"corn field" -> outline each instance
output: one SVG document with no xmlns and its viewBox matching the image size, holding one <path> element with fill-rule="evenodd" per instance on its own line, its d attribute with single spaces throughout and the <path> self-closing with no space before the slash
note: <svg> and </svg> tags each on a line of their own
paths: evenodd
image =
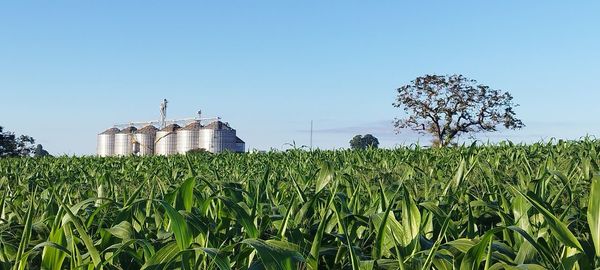
<svg viewBox="0 0 600 270">
<path fill-rule="evenodd" d="M 79 157 L 0 159 L 0 269 L 350 269 L 599 269 L 600 265 L 600 174 L 598 157 L 600 141 L 586 139 L 581 141 L 558 141 L 528 145 L 502 144 L 431 149 L 416 146 L 392 150 L 289 151 L 263 153 L 111 158 Z"/>
</svg>

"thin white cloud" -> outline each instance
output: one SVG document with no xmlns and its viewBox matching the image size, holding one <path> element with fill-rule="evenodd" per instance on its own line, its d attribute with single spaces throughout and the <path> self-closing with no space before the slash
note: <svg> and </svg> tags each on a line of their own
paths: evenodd
<svg viewBox="0 0 600 270">
<path fill-rule="evenodd" d="M 554 138 L 561 139 L 579 139 L 583 137 L 596 134 L 600 134 L 600 125 L 594 124 L 577 122 L 551 121 L 531 121 L 526 123 L 528 127 L 518 130 L 509 130 L 501 129 L 496 132 L 491 132 L 477 133 L 472 136 L 465 134 L 458 141 L 468 143 L 474 140 L 493 143 L 508 140 L 518 143 L 529 143 L 543 141 L 547 141 Z M 392 147 L 417 143 L 424 145 L 428 145 L 431 140 L 431 136 L 410 130 L 404 130 L 397 134 L 391 120 L 381 120 L 357 125 L 343 126 L 336 126 L 314 129 L 313 133 L 317 136 L 327 137 L 331 141 L 337 140 L 341 138 L 346 139 L 358 134 L 372 134 L 379 139 L 383 147 Z M 309 133 L 311 129 L 303 129 L 297 132 Z"/>
</svg>

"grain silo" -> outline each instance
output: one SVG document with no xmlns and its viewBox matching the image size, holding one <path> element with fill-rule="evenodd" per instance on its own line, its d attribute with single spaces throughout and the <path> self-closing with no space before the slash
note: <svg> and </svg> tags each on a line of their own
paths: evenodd
<svg viewBox="0 0 600 270">
<path fill-rule="evenodd" d="M 162 129 L 156 133 L 155 148 L 155 155 L 171 155 L 177 153 L 177 130 L 180 129 L 180 126 L 176 124 L 171 124 Z"/>
<path fill-rule="evenodd" d="M 134 148 L 134 136 L 133 138 L 134 133 L 137 129 L 131 126 L 121 130 L 119 133 L 115 134 L 115 149 L 114 154 L 118 156 L 123 156 L 132 155 Z"/>
<path fill-rule="evenodd" d="M 177 152 L 180 154 L 184 154 L 191 150 L 199 148 L 199 132 L 202 126 L 199 121 L 193 121 L 193 122 L 178 130 L 177 133 Z"/>
<path fill-rule="evenodd" d="M 156 134 L 158 129 L 152 125 L 148 125 L 136 131 L 134 138 L 136 146 L 134 152 L 141 156 L 146 156 L 153 155 L 155 146 Z"/>
<path fill-rule="evenodd" d="M 199 130 L 199 142 L 198 147 L 207 151 L 213 152 L 212 151 L 213 140 L 214 134 L 213 129 L 205 127 L 204 127 Z"/>
<path fill-rule="evenodd" d="M 210 146 L 207 150 L 213 153 L 217 153 L 225 151 L 236 151 L 236 138 L 237 138 L 235 129 L 233 129 L 227 124 L 220 121 L 215 121 L 202 128 L 205 129 L 211 130 L 212 136 Z"/>
<path fill-rule="evenodd" d="M 98 133 L 97 146 L 97 155 L 102 157 L 113 156 L 115 152 L 115 134 L 119 133 L 121 131 L 117 128 L 110 128 L 99 134 Z"/>
<path fill-rule="evenodd" d="M 245 151 L 245 142 L 243 140 L 236 136 L 235 149 L 234 151 L 240 153 L 246 152 Z"/>
<path fill-rule="evenodd" d="M 175 119 L 169 121 L 170 125 L 166 126 L 167 106 L 168 101 L 164 99 L 160 105 L 160 117 L 159 121 L 128 122 L 124 124 L 117 124 L 112 128 L 98 134 L 97 151 L 98 156 L 124 156 L 133 154 L 142 156 L 184 154 L 191 150 L 202 149 L 214 153 L 218 153 L 224 151 L 245 152 L 245 142 L 236 136 L 236 131 L 227 123 L 221 122 L 219 117 L 203 118 L 200 110 L 195 118 Z M 211 122 L 206 127 L 202 126 L 202 122 Z M 187 123 L 185 127 L 181 128 L 180 123 Z M 159 131 L 156 126 L 161 127 Z"/>
</svg>

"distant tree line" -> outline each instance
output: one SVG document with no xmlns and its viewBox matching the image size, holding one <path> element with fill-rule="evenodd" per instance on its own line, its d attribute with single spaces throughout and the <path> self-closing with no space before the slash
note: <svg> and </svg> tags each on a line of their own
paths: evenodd
<svg viewBox="0 0 600 270">
<path fill-rule="evenodd" d="M 12 132 L 4 131 L 4 127 L 0 126 L 0 158 L 7 157 L 23 157 L 32 155 L 37 157 L 42 156 L 49 156 L 49 153 L 43 149 L 42 145 L 35 145 L 35 140 L 31 137 L 26 135 L 22 135 L 18 136 Z"/>
</svg>

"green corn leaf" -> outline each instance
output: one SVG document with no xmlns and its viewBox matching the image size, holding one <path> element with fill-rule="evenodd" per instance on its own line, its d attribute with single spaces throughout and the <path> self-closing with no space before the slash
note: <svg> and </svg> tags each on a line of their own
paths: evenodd
<svg viewBox="0 0 600 270">
<path fill-rule="evenodd" d="M 486 257 L 486 249 L 491 253 L 491 245 L 495 233 L 503 229 L 504 228 L 497 228 L 487 232 L 479 241 L 479 242 L 470 248 L 466 253 L 461 261 L 460 270 L 476 270 L 480 269 L 480 265 Z M 487 266 L 489 262 L 486 262 L 486 266 Z"/>
<path fill-rule="evenodd" d="M 89 254 L 92 259 L 93 265 L 96 267 L 100 266 L 101 260 L 100 254 L 96 248 L 91 238 L 87 233 L 86 229 L 85 229 L 77 216 L 73 213 L 69 207 L 65 204 L 57 196 L 56 200 L 61 204 L 67 214 L 68 218 L 66 221 L 74 225 L 82 240 Z"/>
<path fill-rule="evenodd" d="M 451 188 L 455 191 L 460 185 L 463 180 L 465 175 L 465 171 L 466 163 L 465 159 L 461 159 L 459 166 L 452 180 L 453 181 L 448 182 L 445 189 L 442 195 L 446 195 Z"/>
<path fill-rule="evenodd" d="M 600 176 L 594 176 L 592 179 L 591 184 L 588 205 L 587 214 L 587 218 L 593 242 L 595 249 L 596 256 L 600 257 Z"/>
<path fill-rule="evenodd" d="M 446 235 L 446 231 L 448 227 L 451 220 L 450 218 L 452 213 L 455 209 L 453 207 L 450 212 L 445 219 L 436 241 L 434 242 L 433 246 L 430 250 L 428 255 L 421 269 L 425 270 L 430 268 L 431 264 L 435 264 L 436 260 L 434 257 L 440 246 L 444 236 Z M 442 262 L 438 262 L 436 266 L 437 268 L 441 268 L 438 266 L 446 266 Z"/>
<path fill-rule="evenodd" d="M 390 270 L 394 270 L 398 269 L 398 263 L 403 263 L 397 260 L 387 259 L 380 259 L 382 260 L 377 260 L 361 261 L 359 267 L 360 270 L 373 270 L 377 269 Z"/>
<path fill-rule="evenodd" d="M 175 239 L 180 251 L 186 250 L 190 245 L 193 239 L 187 224 L 183 216 L 169 204 L 163 201 L 159 202 L 165 210 L 167 215 L 170 220 L 170 228 L 173 232 L 175 236 Z"/>
<path fill-rule="evenodd" d="M 535 198 L 525 194 L 521 192 L 513 187 L 513 190 L 528 200 L 532 205 L 535 208 L 545 217 L 546 221 L 552 230 L 552 234 L 560 241 L 564 244 L 568 246 L 576 248 L 581 251 L 584 251 L 580 243 L 570 230 L 568 229 L 566 225 L 547 209 L 542 205 L 542 203 Z"/>
<path fill-rule="evenodd" d="M 166 269 L 167 265 L 175 259 L 178 255 L 180 251 L 179 244 L 176 242 L 171 242 L 166 245 L 156 252 L 152 258 L 141 268 L 142 270 L 147 269 L 151 270 Z"/>
<path fill-rule="evenodd" d="M 144 186 L 143 184 L 140 184 L 138 188 L 132 193 L 124 205 L 124 207 L 126 207 L 132 204 L 136 199 L 139 195 L 141 191 Z"/>
<path fill-rule="evenodd" d="M 252 246 L 257 252 L 260 257 L 262 263 L 266 270 L 289 270 L 296 269 L 297 262 L 303 262 L 304 260 L 303 256 L 298 251 L 299 247 L 291 243 L 274 240 L 247 239 L 242 241 L 242 243 Z"/>
<path fill-rule="evenodd" d="M 548 248 L 544 246 L 539 244 L 531 235 L 522 229 L 518 227 L 514 226 L 510 226 L 506 228 L 519 234 L 530 244 L 536 249 L 538 253 L 542 255 L 546 262 L 552 263 L 554 261 L 558 259 L 554 257 L 551 252 Z"/>
<path fill-rule="evenodd" d="M 327 163 L 323 163 L 320 168 L 319 173 L 317 177 L 316 184 L 316 188 L 315 192 L 318 193 L 324 188 L 326 187 L 328 183 L 332 181 L 334 177 L 334 172 L 332 167 L 331 164 Z"/>
<path fill-rule="evenodd" d="M 308 257 L 307 262 L 308 269 L 317 270 L 318 268 L 321 244 L 325 228 L 329 222 L 332 216 L 330 213 L 330 215 L 324 214 L 319 224 L 315 235 L 313 239 L 310 252 L 310 256 Z"/>
<path fill-rule="evenodd" d="M 193 250 L 200 250 L 207 254 L 212 260 L 211 264 L 214 262 L 220 270 L 229 270 L 231 269 L 229 259 L 221 254 L 218 249 L 212 248 L 196 248 Z"/>
<path fill-rule="evenodd" d="M 356 253 L 353 245 L 352 240 L 348 234 L 348 230 L 347 225 L 342 217 L 341 218 L 340 212 L 338 208 L 338 205 L 334 203 L 333 205 L 333 209 L 336 217 L 339 228 L 344 231 L 343 232 L 344 236 L 346 240 L 346 244 L 349 252 L 350 262 L 353 270 L 358 270 L 359 268 L 359 259 Z"/>
<path fill-rule="evenodd" d="M 392 247 L 389 245 L 385 246 L 385 240 L 392 244 L 394 237 L 392 234 L 394 234 L 394 226 L 397 222 L 391 210 L 395 199 L 394 197 L 387 207 L 384 213 L 378 220 L 379 221 L 376 240 L 373 246 L 373 252 L 372 257 L 376 260 L 381 259 L 384 248 L 386 252 Z M 396 232 L 401 234 L 394 236 L 396 237 L 401 237 L 404 233 L 397 229 Z M 390 222 L 396 222 L 388 227 L 388 220 L 392 220 Z M 380 198 L 383 202 L 385 199 L 381 194 Z"/>
<path fill-rule="evenodd" d="M 120 239 L 124 240 L 128 240 L 132 239 L 133 233 L 133 228 L 131 224 L 127 221 L 122 221 L 122 222 L 106 230 L 107 231 L 112 235 Z"/>
<path fill-rule="evenodd" d="M 50 270 L 58 270 L 62 268 L 62 265 L 67 255 L 71 256 L 70 253 L 66 247 L 67 242 L 66 241 L 64 232 L 62 227 L 60 227 L 60 223 L 57 223 L 52 229 L 48 238 L 48 242 L 44 243 L 52 243 L 45 246 L 43 246 L 42 257 L 42 268 Z"/>
<path fill-rule="evenodd" d="M 290 200 L 285 216 L 279 229 L 279 238 L 283 239 L 285 238 L 285 234 L 288 224 L 289 219 L 292 212 L 293 206 L 295 202 L 295 193 Z"/>
<path fill-rule="evenodd" d="M 176 210 L 184 210 L 190 212 L 192 207 L 194 203 L 194 189 L 196 182 L 194 177 L 189 177 L 179 186 L 176 202 Z"/>
<path fill-rule="evenodd" d="M 65 247 L 61 245 L 57 244 L 53 242 L 46 241 L 38 244 L 31 250 L 36 250 L 42 248 L 48 248 L 56 250 L 60 252 L 66 256 L 71 256 L 71 252 Z M 57 264 L 50 267 L 48 269 L 60 269 L 60 267 L 56 268 L 56 266 L 61 266 L 63 262 L 58 262 Z"/>
<path fill-rule="evenodd" d="M 413 200 L 408 190 L 404 186 L 404 192 L 402 208 L 402 224 L 404 235 L 395 235 L 400 239 L 403 246 L 405 247 L 414 246 L 418 241 L 420 230 L 421 220 L 421 216 L 418 208 L 416 204 Z"/>
<path fill-rule="evenodd" d="M 220 197 L 221 201 L 223 201 L 228 208 L 233 212 L 236 218 L 237 222 L 239 222 L 244 228 L 249 237 L 254 238 L 258 237 L 259 233 L 252 219 L 244 209 L 240 206 L 229 199 L 224 197 Z"/>
<path fill-rule="evenodd" d="M 380 229 L 375 232 L 378 234 L 376 240 L 376 244 L 374 248 L 382 251 L 381 255 L 388 255 L 390 250 L 396 246 L 396 239 L 399 239 L 400 243 L 399 249 L 406 247 L 401 243 L 405 240 L 400 239 L 406 239 L 405 234 L 403 230 L 402 224 L 398 221 L 392 213 L 388 213 L 386 219 L 385 213 L 379 213 L 381 214 L 376 214 L 371 217 L 374 227 Z M 380 231 L 383 227 L 383 233 Z M 384 221 L 385 219 L 385 225 L 383 226 Z"/>
<path fill-rule="evenodd" d="M 36 196 L 35 191 L 30 198 L 30 201 L 26 217 L 22 235 L 20 241 L 19 247 L 15 259 L 16 263 L 12 269 L 25 269 L 25 265 L 26 263 L 21 260 L 25 252 L 25 250 L 29 244 L 30 239 L 32 230 L 33 222 L 34 203 Z"/>
</svg>

